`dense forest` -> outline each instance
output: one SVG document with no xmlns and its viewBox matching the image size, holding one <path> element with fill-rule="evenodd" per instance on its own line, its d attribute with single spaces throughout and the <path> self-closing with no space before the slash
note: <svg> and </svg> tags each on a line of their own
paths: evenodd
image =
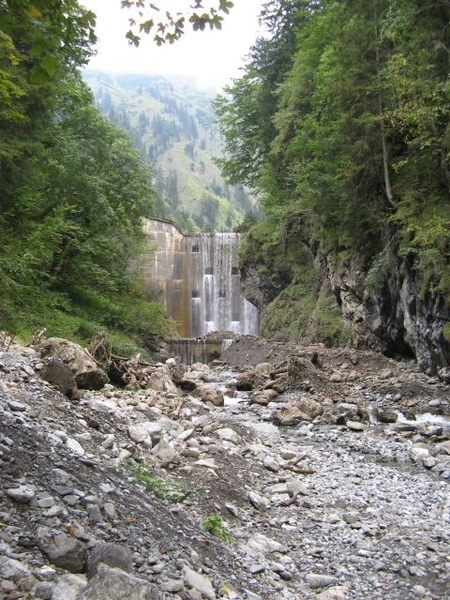
<svg viewBox="0 0 450 600">
<path fill-rule="evenodd" d="M 299 340 L 306 335 L 332 343 L 353 335 L 339 315 L 347 309 L 349 293 L 361 308 L 360 316 L 350 315 L 352 322 L 365 321 L 389 351 L 416 354 L 420 345 L 427 346 L 428 359 L 442 365 L 448 362 L 450 279 L 450 105 L 449 98 L 450 4 L 447 0 L 348 0 L 275 0 L 265 3 L 260 17 L 270 33 L 252 46 L 242 78 L 233 81 L 215 103 L 227 153 L 220 165 L 229 181 L 248 185 L 258 192 L 266 218 L 250 230 L 242 257 L 244 273 L 258 275 L 266 291 L 259 305 L 265 313 L 263 332 L 270 334 L 280 330 Z"/>
<path fill-rule="evenodd" d="M 132 335 L 142 345 L 151 345 L 152 338 L 169 330 L 160 305 L 141 296 L 136 274 L 129 273 L 129 263 L 143 244 L 142 219 L 154 215 L 152 172 L 142 161 L 127 136 L 111 124 L 94 105 L 91 91 L 82 81 L 80 70 L 89 60 L 95 40 L 95 16 L 74 0 L 38 0 L 31 2 L 9 0 L 1 3 L 0 24 L 0 328 L 27 339 L 35 329 L 47 327 L 47 334 L 87 340 L 99 329 L 107 328 L 114 332 L 113 340 L 119 350 L 125 350 Z"/>
</svg>

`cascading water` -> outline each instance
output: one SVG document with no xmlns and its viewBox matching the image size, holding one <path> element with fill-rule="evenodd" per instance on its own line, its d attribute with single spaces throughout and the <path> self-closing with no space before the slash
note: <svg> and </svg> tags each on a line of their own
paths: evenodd
<svg viewBox="0 0 450 600">
<path fill-rule="evenodd" d="M 257 308 L 246 300 L 241 293 L 238 255 L 240 235 L 236 233 L 225 233 L 190 235 L 185 235 L 174 225 L 166 221 L 153 219 L 146 222 L 145 229 L 153 241 L 154 250 L 143 256 L 136 266 L 141 272 L 145 290 L 149 292 L 162 294 L 167 315 L 177 323 L 177 329 L 180 336 L 179 340 L 173 340 L 174 354 L 184 357 L 182 362 L 190 362 L 187 357 L 192 353 L 193 359 L 200 360 L 199 356 L 204 353 L 206 360 L 220 353 L 220 344 L 226 343 L 224 332 L 247 335 L 259 335 L 259 320 Z M 216 337 L 216 347 L 210 338 L 215 331 L 221 334 Z M 209 339 L 202 340 L 207 334 Z"/>
<path fill-rule="evenodd" d="M 188 257 L 188 286 L 191 291 L 191 336 L 203 336 L 211 332 L 220 331 L 230 331 L 236 333 L 257 335 L 258 331 L 258 316 L 257 309 L 242 296 L 240 285 L 240 275 L 238 265 L 239 234 L 233 233 L 216 233 L 189 237 L 187 242 L 191 244 L 191 251 Z"/>
</svg>

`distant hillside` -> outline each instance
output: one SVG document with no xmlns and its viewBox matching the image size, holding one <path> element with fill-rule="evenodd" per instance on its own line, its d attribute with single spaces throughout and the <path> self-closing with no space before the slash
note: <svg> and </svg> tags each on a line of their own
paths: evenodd
<svg viewBox="0 0 450 600">
<path fill-rule="evenodd" d="M 154 184 L 158 193 L 157 216 L 173 219 L 183 230 L 193 232 L 232 230 L 241 223 L 245 214 L 252 211 L 253 202 L 243 188 L 225 184 L 212 158 L 221 155 L 221 142 L 219 133 L 214 124 L 214 116 L 211 103 L 212 95 L 193 87 L 192 83 L 150 75 L 112 75 L 99 72 L 84 72 L 84 79 L 94 93 L 95 99 L 102 113 L 117 126 L 127 132 L 143 160 L 152 165 L 155 176 Z"/>
</svg>

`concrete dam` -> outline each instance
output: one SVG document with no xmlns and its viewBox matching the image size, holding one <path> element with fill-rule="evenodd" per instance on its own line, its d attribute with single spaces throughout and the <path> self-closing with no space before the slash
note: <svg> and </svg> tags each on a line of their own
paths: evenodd
<svg viewBox="0 0 450 600">
<path fill-rule="evenodd" d="M 181 338 L 198 338 L 214 332 L 229 332 L 252 335 L 258 335 L 259 327 L 259 320 L 257 308 L 244 298 L 241 291 L 238 257 L 240 234 L 234 233 L 222 233 L 185 235 L 173 224 L 167 221 L 152 219 L 145 222 L 145 231 L 149 238 L 149 251 L 141 257 L 138 267 L 147 294 L 152 297 L 157 297 L 164 305 L 167 316 L 177 323 L 177 331 Z"/>
</svg>

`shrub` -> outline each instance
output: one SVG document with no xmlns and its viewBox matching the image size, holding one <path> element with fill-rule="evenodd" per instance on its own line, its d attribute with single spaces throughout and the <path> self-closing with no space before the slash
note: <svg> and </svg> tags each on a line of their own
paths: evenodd
<svg viewBox="0 0 450 600">
<path fill-rule="evenodd" d="M 224 525 L 221 516 L 217 513 L 206 513 L 202 518 L 201 522 L 203 527 L 207 532 L 221 540 L 228 543 L 232 541 L 232 537 Z"/>
</svg>

